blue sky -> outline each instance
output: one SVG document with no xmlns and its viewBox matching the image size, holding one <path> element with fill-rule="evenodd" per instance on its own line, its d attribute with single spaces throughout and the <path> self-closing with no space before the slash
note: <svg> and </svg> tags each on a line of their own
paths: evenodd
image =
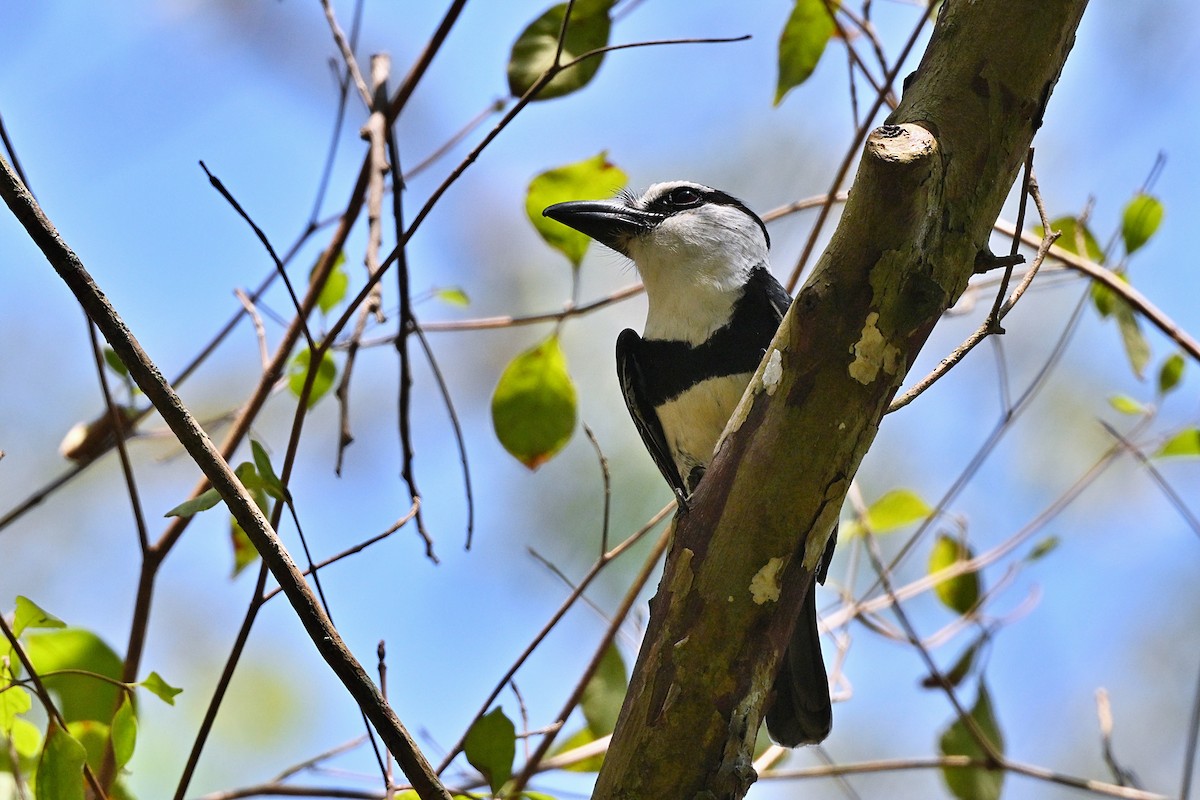
<svg viewBox="0 0 1200 800">
<path fill-rule="evenodd" d="M 11 3 L 1 7 L 0 113 L 40 202 L 166 374 L 177 372 L 237 306 L 232 289 L 256 285 L 271 268 L 258 243 L 205 180 L 202 159 L 283 251 L 306 225 L 333 123 L 332 42 L 317 3 L 140 0 L 123 4 Z M 568 264 L 542 244 L 524 217 L 523 192 L 534 173 L 606 150 L 638 186 L 681 176 L 721 186 L 761 211 L 826 190 L 852 129 L 843 49 L 835 43 L 811 80 L 773 108 L 775 42 L 790 5 L 649 0 L 615 25 L 614 41 L 752 34 L 750 43 L 627 50 L 610 56 L 586 92 L 528 108 L 448 193 L 411 244 L 414 290 L 458 284 L 473 298 L 467 310 L 426 302 L 417 307 L 423 321 L 554 310 L 569 296 Z M 395 707 L 433 752 L 452 743 L 494 681 L 563 598 L 564 586 L 525 553 L 532 547 L 578 578 L 598 546 L 601 486 L 591 448 L 579 433 L 557 459 L 532 475 L 501 451 L 489 427 L 488 397 L 503 365 L 549 329 L 429 334 L 467 429 L 478 505 L 475 549 L 462 551 L 464 516 L 456 452 L 427 368 L 416 370 L 417 467 L 442 565 L 433 567 L 407 530 L 324 578 L 340 628 L 363 660 L 386 638 Z M 1092 696 L 1101 685 L 1113 695 L 1117 751 L 1154 790 L 1177 786 L 1185 713 L 1195 681 L 1198 543 L 1141 470 L 1124 460 L 1042 533 L 1061 537 L 1059 550 L 1012 579 L 995 610 L 1018 615 L 995 642 L 987 674 L 1014 758 L 1103 779 Z M 1094 198 L 1093 225 L 1104 242 L 1160 152 L 1168 159 L 1154 190 L 1167 208 L 1162 230 L 1131 264 L 1132 282 L 1187 330 L 1200 331 L 1200 278 L 1193 257 L 1200 159 L 1192 143 L 1198 109 L 1199 10 L 1187 2 L 1140 4 L 1094 0 L 1035 143 L 1041 188 L 1052 215 L 1080 212 Z M 63 286 L 10 217 L 0 215 L 0 314 L 6 345 L 0 363 L 0 506 L 7 508 L 65 468 L 55 448 L 73 422 L 97 415 L 100 403 L 81 315 Z M 1118 392 L 1153 403 L 1153 385 L 1132 378 L 1114 326 L 1089 311 L 1050 384 L 949 511 L 981 550 L 1010 536 L 1062 493 L 1109 442 L 1098 421 L 1130 427 L 1106 402 Z M 136 542 L 112 456 L 0 536 L 0 609 L 22 593 L 122 649 L 137 575 Z M 251 588 L 248 576 L 231 581 L 222 518 L 214 512 L 193 525 L 165 566 L 145 663 L 187 689 L 174 709 L 147 703 L 131 784 L 141 798 L 169 791 Z M 358 718 L 282 603 L 265 611 L 195 784 L 196 792 L 252 782 L 357 734 Z M 315 550 L 328 554 L 388 526 L 407 508 L 394 440 L 395 359 L 388 347 L 363 352 L 354 389 L 355 442 L 341 480 L 332 475 L 338 414 L 329 400 L 313 410 L 294 490 Z M 921 402 L 887 420 L 859 478 L 868 499 L 901 485 L 936 500 L 998 421 L 997 350 L 985 345 Z M 513 39 L 544 4 L 477 0 L 468 6 L 401 123 L 403 159 L 414 165 L 505 91 L 504 66 Z M 846 669 L 855 693 L 838 707 L 829 752 L 840 760 L 929 754 L 951 711 L 943 699 L 914 689 L 922 670 L 916 655 L 857 626 Z M 562 335 L 586 420 L 613 463 L 613 534 L 633 529 L 668 499 L 618 400 L 610 346 L 620 328 L 640 326 L 645 306 L 639 298 L 570 323 Z M 534 726 L 555 713 L 605 623 L 580 607 L 518 677 Z M 1002 354 L 1016 391 L 1042 361 L 1083 286 L 1036 290 L 1009 319 Z M 200 416 L 217 417 L 246 394 L 258 373 L 254 334 L 245 324 L 181 392 Z M 390 52 L 401 75 L 439 18 L 442 4 L 368 4 L 360 53 Z M 183 498 L 197 472 L 161 438 L 135 443 L 143 501 L 152 520 Z M 361 109 L 352 103 L 322 216 L 340 210 L 361 157 Z M 582 267 L 582 297 L 600 297 L 637 277 L 616 255 L 594 251 Z M 1143 442 L 1197 420 L 1195 363 Z M 799 254 L 813 217 L 796 215 L 772 226 L 773 265 L 784 276 Z M 905 774 L 856 782 L 864 796 L 928 797 L 937 776 Z M 876 21 L 890 53 L 900 47 L 917 13 L 908 3 L 876 2 Z M 921 374 L 977 325 L 979 316 L 946 318 L 913 371 Z M 274 398 L 254 433 L 282 453 L 292 404 L 285 392 Z M 409 183 L 410 209 L 417 207 L 480 134 Z M 1196 513 L 1200 476 L 1194 463 L 1171 462 L 1162 471 Z M 593 593 L 601 609 L 614 608 L 635 557 Z M 912 609 L 926 634 L 953 620 L 933 602 L 917 601 Z M 301 276 L 327 239 L 319 233 L 297 257 Z M 1016 794 L 1058 798 L 1056 790 L 1011 779 Z M 347 248 L 357 270 L 365 238 L 360 225 Z M 830 582 L 850 581 L 847 547 Z M 1155 366 L 1172 349 L 1151 331 Z M 963 645 L 961 637 L 935 653 L 945 665 Z M 622 646 L 632 662 L 637 630 L 630 625 Z M 547 779 L 545 789 L 580 788 L 579 781 Z M 270 294 L 265 305 L 285 313 L 284 295 Z M 787 796 L 758 786 L 751 797 Z M 923 554 L 903 577 L 919 577 Z"/>
</svg>

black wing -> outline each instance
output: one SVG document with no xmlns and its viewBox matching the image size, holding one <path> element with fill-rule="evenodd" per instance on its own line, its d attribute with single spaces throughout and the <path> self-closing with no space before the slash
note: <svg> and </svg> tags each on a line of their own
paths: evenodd
<svg viewBox="0 0 1200 800">
<path fill-rule="evenodd" d="M 619 336 L 616 345 L 616 357 L 618 376 L 627 407 L 645 446 L 663 475 L 678 497 L 682 499 L 687 495 L 686 486 L 680 475 L 671 453 L 659 418 L 647 391 L 645 378 L 637 357 L 643 341 L 635 331 L 626 328 Z"/>
</svg>

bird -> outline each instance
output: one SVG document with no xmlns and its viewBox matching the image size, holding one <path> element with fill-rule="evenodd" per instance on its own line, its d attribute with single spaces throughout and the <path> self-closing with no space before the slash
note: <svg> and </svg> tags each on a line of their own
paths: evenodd
<svg viewBox="0 0 1200 800">
<path fill-rule="evenodd" d="M 617 371 L 625 402 L 642 440 L 685 513 L 729 419 L 738 404 L 793 299 L 769 270 L 770 237 L 763 220 L 739 199 L 723 191 L 690 180 L 655 183 L 640 194 L 624 191 L 612 199 L 560 202 L 545 208 L 542 214 L 576 230 L 633 261 L 645 288 L 649 306 L 642 335 L 625 328 L 616 342 Z M 765 717 L 769 734 L 777 743 L 790 747 L 819 743 L 827 737 L 833 724 L 831 702 L 819 636 L 814 591 L 810 588 L 778 673 Z M 814 575 L 823 584 L 836 541 L 836 528 Z"/>
</svg>

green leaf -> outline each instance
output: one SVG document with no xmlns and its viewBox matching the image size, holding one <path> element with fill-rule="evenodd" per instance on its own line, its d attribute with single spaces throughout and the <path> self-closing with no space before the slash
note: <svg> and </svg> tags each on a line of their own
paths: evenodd
<svg viewBox="0 0 1200 800">
<path fill-rule="evenodd" d="M 240 524 L 231 515 L 230 520 L 230 541 L 234 557 L 234 561 L 230 577 L 237 577 L 246 567 L 255 562 L 259 558 L 259 554 L 253 543 Z"/>
<path fill-rule="evenodd" d="M 1127 395 L 1121 394 L 1109 396 L 1108 402 L 1115 410 L 1123 414 L 1136 416 L 1146 414 L 1148 410 L 1146 406 Z"/>
<path fill-rule="evenodd" d="M 23 759 L 31 759 L 39 753 L 42 747 L 42 739 L 40 729 L 27 719 L 19 717 L 14 719 L 11 728 L 7 734 L 18 755 Z"/>
<path fill-rule="evenodd" d="M 105 362 L 112 371 L 123 378 L 128 378 L 129 374 L 128 370 L 120 358 L 111 347 L 106 346 L 102 349 Z"/>
<path fill-rule="evenodd" d="M 113 717 L 110 732 L 116 767 L 118 771 L 128 764 L 134 752 L 137 733 L 137 722 L 130 694 L 126 692 L 121 703 Z"/>
<path fill-rule="evenodd" d="M 588 236 L 544 215 L 543 210 L 554 203 L 584 199 L 610 198 L 628 182 L 627 175 L 618 167 L 608 161 L 607 152 L 603 151 L 594 157 L 546 171 L 536 176 L 529 185 L 526 196 L 526 212 L 534 227 L 548 244 L 562 252 L 577 269 L 580 265 L 591 241 Z"/>
<path fill-rule="evenodd" d="M 589 726 L 585 726 L 554 747 L 551 755 L 559 755 L 573 750 L 595 741 L 598 737 Z M 598 772 L 603 764 L 604 754 L 600 753 L 562 767 L 565 771 L 580 772 Z"/>
<path fill-rule="evenodd" d="M 494 393 L 491 406 L 493 423 L 498 439 L 508 452 L 531 469 L 535 469 L 559 451 L 572 435 L 576 420 L 576 390 L 567 371 L 565 359 L 556 335 L 552 335 L 539 344 L 515 357 L 502 373 Z"/>
<path fill-rule="evenodd" d="M 1182 354 L 1176 352 L 1164 360 L 1158 375 L 1158 392 L 1160 396 L 1172 391 L 1181 381 L 1186 362 Z"/>
<path fill-rule="evenodd" d="M 174 699 L 178 694 L 182 693 L 183 689 L 174 687 L 169 684 L 156 672 L 152 671 L 145 679 L 138 684 L 165 702 L 169 705 L 174 705 Z"/>
<path fill-rule="evenodd" d="M 942 776 L 953 795 L 960 800 L 996 800 L 1000 799 L 1005 771 L 998 769 L 991 770 L 977 767 L 943 767 Z M 976 701 L 968 714 L 998 754 L 1004 754 L 1004 743 L 985 684 L 981 680 Z M 957 719 L 943 734 L 940 741 L 940 748 L 942 755 L 964 756 L 971 759 L 981 759 L 986 757 L 986 753 L 976 741 L 968 727 L 961 719 Z"/>
<path fill-rule="evenodd" d="M 960 614 L 966 614 L 977 604 L 980 594 L 980 584 L 977 572 L 973 571 L 940 580 L 934 587 L 934 591 L 943 604 Z M 965 543 L 955 538 L 942 534 L 937 538 L 931 553 L 929 563 L 929 573 L 932 574 L 973 557 L 971 550 Z"/>
<path fill-rule="evenodd" d="M 1155 457 L 1184 456 L 1200 456 L 1200 428 L 1192 427 L 1180 431 L 1173 436 L 1155 453 Z"/>
<path fill-rule="evenodd" d="M 438 289 L 434 292 L 434 296 L 441 301 L 453 306 L 465 307 L 469 306 L 470 300 L 466 292 L 459 287 L 447 287 Z"/>
<path fill-rule="evenodd" d="M 476 720 L 465 737 L 464 750 L 468 762 L 482 773 L 495 795 L 512 776 L 512 765 L 515 754 L 515 726 L 504 714 L 500 706 Z"/>
<path fill-rule="evenodd" d="M 959 657 L 949 671 L 944 672 L 942 676 L 953 687 L 959 686 L 970 673 L 976 659 L 983 645 L 989 639 L 986 633 L 979 637 L 968 646 Z M 928 689 L 940 689 L 943 685 L 932 674 L 922 680 L 922 687 Z"/>
<path fill-rule="evenodd" d="M 1049 536 L 1039 541 L 1030 551 L 1025 560 L 1030 563 L 1039 560 L 1047 555 L 1059 546 L 1061 540 L 1056 536 Z"/>
<path fill-rule="evenodd" d="M 90 675 L 72 674 L 48 674 L 62 670 L 79 670 L 105 677 L 115 682 L 121 681 L 122 661 L 111 648 L 92 632 L 76 628 L 65 629 L 29 634 L 25 641 L 26 651 L 35 670 L 43 676 L 43 682 L 50 691 L 58 696 L 60 712 L 68 723 L 84 720 L 109 721 L 123 690 L 120 686 Z"/>
<path fill-rule="evenodd" d="M 323 314 L 327 314 L 343 300 L 346 294 L 349 283 L 349 277 L 343 267 L 346 260 L 345 254 L 342 250 L 337 256 L 328 278 L 323 286 L 318 298 L 318 306 Z M 310 283 L 319 263 L 319 259 L 310 272 Z"/>
<path fill-rule="evenodd" d="M 1082 255 L 1086 258 L 1097 263 L 1103 263 L 1104 255 L 1098 241 L 1086 225 L 1080 223 L 1076 217 L 1070 216 L 1063 216 L 1051 221 L 1051 230 L 1058 231 L 1062 235 L 1055 241 L 1055 246 L 1077 255 Z M 1040 226 L 1035 226 L 1034 230 L 1039 237 L 1044 236 L 1044 229 Z"/>
<path fill-rule="evenodd" d="M 51 721 L 36 775 L 36 800 L 84 800 L 83 769 L 87 754 L 83 745 L 55 723 Z"/>
<path fill-rule="evenodd" d="M 337 375 L 337 366 L 332 356 L 326 349 L 317 370 L 308 399 L 307 405 L 311 408 L 330 390 Z M 293 394 L 300 397 L 305 384 L 311 361 L 311 350 L 306 348 L 297 352 L 289 364 L 288 373 L 288 385 Z"/>
<path fill-rule="evenodd" d="M 924 519 L 935 510 L 930 506 L 914 491 L 907 489 L 896 489 L 885 493 L 869 506 L 863 519 L 852 520 L 843 527 L 845 537 L 849 539 L 864 533 L 864 526 L 875 534 L 888 533 Z"/>
<path fill-rule="evenodd" d="M 1144 377 L 1145 371 L 1151 357 L 1150 345 L 1142 333 L 1137 317 L 1130 306 L 1121 299 L 1114 307 L 1114 315 L 1117 321 L 1125 351 L 1135 375 L 1140 379 Z"/>
<path fill-rule="evenodd" d="M 66 627 L 65 622 L 41 608 L 35 603 L 26 597 L 18 595 L 16 599 L 13 626 L 13 635 L 18 636 L 27 628 L 53 629 Z"/>
<path fill-rule="evenodd" d="M 585 687 L 581 700 L 582 711 L 591 732 L 598 737 L 612 733 L 626 692 L 627 680 L 626 669 L 618 648 L 611 643 L 603 655 L 598 670 Z"/>
<path fill-rule="evenodd" d="M 528 26 L 513 45 L 507 69 L 509 89 L 514 97 L 522 97 L 554 63 L 567 4 L 561 3 L 550 8 Z M 577 0 L 572 10 L 562 49 L 560 64 L 565 64 L 583 54 L 607 46 L 611 27 L 610 9 L 615 0 Z M 544 100 L 566 95 L 583 87 L 594 77 L 604 59 L 602 53 L 558 73 L 533 99 Z"/>
<path fill-rule="evenodd" d="M 26 713 L 32 708 L 31 694 L 25 688 L 9 684 L 5 687 L 5 691 L 0 692 L 0 733 L 11 729 L 18 715 Z"/>
<path fill-rule="evenodd" d="M 220 495 L 215 488 L 210 488 L 197 497 L 183 502 L 164 514 L 164 517 L 189 517 L 213 507 L 221 501 Z"/>
<path fill-rule="evenodd" d="M 1158 199 L 1145 193 L 1137 193 L 1124 209 L 1122 224 L 1122 236 L 1127 254 L 1131 254 L 1142 247 L 1155 233 L 1162 221 L 1164 214 L 1164 207 Z"/>
<path fill-rule="evenodd" d="M 778 79 L 774 104 L 778 106 L 788 91 L 805 81 L 815 69 L 828 43 L 835 31 L 835 27 L 832 12 L 824 0 L 797 0 L 780 36 L 778 51 Z"/>
<path fill-rule="evenodd" d="M 230 577 L 235 577 L 249 565 L 255 562 L 260 555 L 251 540 L 235 517 L 231 515 L 229 519 L 230 529 L 230 539 L 234 556 L 234 563 Z M 243 462 L 235 469 L 235 473 L 252 497 L 264 516 L 269 517 L 271 513 L 271 506 L 268 497 L 268 481 L 259 474 L 254 464 Z M 256 461 L 259 455 L 255 453 Z"/>
<path fill-rule="evenodd" d="M 288 498 L 287 490 L 275 472 L 271 463 L 270 458 L 265 449 L 257 440 L 251 439 L 251 446 L 257 474 L 260 478 L 262 487 L 268 495 L 278 500 L 284 500 Z"/>
</svg>

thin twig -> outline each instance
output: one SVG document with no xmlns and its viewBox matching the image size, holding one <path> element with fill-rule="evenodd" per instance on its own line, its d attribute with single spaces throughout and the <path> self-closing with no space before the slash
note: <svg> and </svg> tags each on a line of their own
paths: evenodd
<svg viewBox="0 0 1200 800">
<path fill-rule="evenodd" d="M 337 21 L 335 13 L 329 0 L 321 0 L 327 22 L 347 70 L 347 74 L 351 77 L 361 96 L 366 107 L 370 108 L 372 104 L 372 97 L 359 67 L 352 48 Z"/>
</svg>

